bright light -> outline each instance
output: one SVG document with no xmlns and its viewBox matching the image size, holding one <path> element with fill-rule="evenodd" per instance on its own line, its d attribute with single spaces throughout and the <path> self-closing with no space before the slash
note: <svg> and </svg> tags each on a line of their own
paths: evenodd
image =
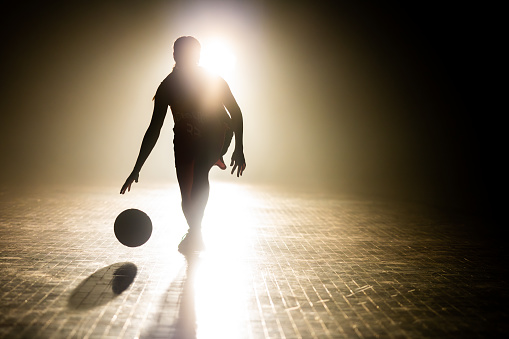
<svg viewBox="0 0 509 339">
<path fill-rule="evenodd" d="M 256 238 L 254 233 L 257 227 L 257 222 L 252 213 L 253 207 L 257 205 L 257 198 L 246 189 L 238 185 L 215 182 L 211 184 L 210 198 L 205 214 L 203 226 L 203 235 L 207 249 L 202 255 L 194 283 L 196 320 L 199 338 L 243 338 L 249 319 L 249 310 L 246 306 L 250 301 L 252 294 L 251 280 L 253 269 L 251 263 L 256 254 L 252 241 Z M 232 199 L 232 197 L 242 197 L 239 199 Z"/>
<path fill-rule="evenodd" d="M 225 41 L 218 39 L 208 40 L 201 42 L 202 48 L 201 52 L 200 65 L 213 73 L 220 75 L 228 81 L 231 77 L 235 68 L 236 58 L 232 50 Z"/>
</svg>

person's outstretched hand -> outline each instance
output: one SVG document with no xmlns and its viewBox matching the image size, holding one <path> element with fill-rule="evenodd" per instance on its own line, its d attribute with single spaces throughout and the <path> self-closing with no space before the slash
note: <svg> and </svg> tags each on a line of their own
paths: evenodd
<svg viewBox="0 0 509 339">
<path fill-rule="evenodd" d="M 231 162 L 230 166 L 233 166 L 231 173 L 232 174 L 234 174 L 235 170 L 237 170 L 237 177 L 241 176 L 246 167 L 246 163 L 245 158 L 243 152 L 243 150 L 238 150 L 236 149 L 233 153 L 231 158 Z"/>
<path fill-rule="evenodd" d="M 132 183 L 135 182 L 137 183 L 139 178 L 139 173 L 134 173 L 133 171 L 126 180 L 120 191 L 120 194 L 123 194 L 127 191 L 125 190 L 130 191 Z"/>
</svg>

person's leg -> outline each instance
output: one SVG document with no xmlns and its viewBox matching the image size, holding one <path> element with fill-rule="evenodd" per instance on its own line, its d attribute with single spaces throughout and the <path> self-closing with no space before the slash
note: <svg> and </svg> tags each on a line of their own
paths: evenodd
<svg viewBox="0 0 509 339">
<path fill-rule="evenodd" d="M 191 223 L 189 223 L 190 231 L 197 230 L 195 231 L 200 231 L 205 209 L 208 201 L 210 188 L 209 179 L 208 177 L 211 166 L 202 164 L 201 165 L 198 161 L 195 165 L 193 172 L 193 178 L 190 196 Z"/>
<path fill-rule="evenodd" d="M 194 159 L 191 161 L 180 163 L 177 167 L 177 176 L 181 192 L 182 200 L 182 208 L 189 227 L 188 232 L 179 245 L 179 251 L 185 255 L 195 253 L 204 249 L 204 246 L 201 233 L 201 225 L 209 195 L 209 185 L 208 174 L 212 166 L 209 162 L 200 161 L 200 159 Z"/>
<path fill-rule="evenodd" d="M 180 161 L 176 161 L 176 167 L 177 177 L 180 189 L 181 195 L 181 203 L 182 209 L 188 225 L 190 229 L 196 224 L 193 209 L 192 191 L 193 187 L 194 165 L 194 159 L 192 160 L 183 161 L 181 158 Z"/>
<path fill-rule="evenodd" d="M 201 225 L 205 210 L 208 200 L 210 187 L 209 182 L 209 172 L 215 162 L 220 156 L 222 142 L 213 142 L 224 136 L 216 133 L 213 138 L 208 138 L 203 140 L 199 147 L 193 148 L 194 152 L 179 152 L 179 156 L 175 157 L 176 162 L 177 176 L 181 192 L 182 200 L 182 208 L 189 227 L 188 233 L 179 246 L 179 251 L 185 254 L 197 250 L 201 250 L 204 246 L 201 237 Z"/>
</svg>

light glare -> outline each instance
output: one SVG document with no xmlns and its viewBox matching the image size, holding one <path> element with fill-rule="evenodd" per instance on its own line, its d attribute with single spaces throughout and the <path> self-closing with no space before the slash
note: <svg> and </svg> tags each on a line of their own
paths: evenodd
<svg viewBox="0 0 509 339">
<path fill-rule="evenodd" d="M 256 228 L 256 220 L 251 214 L 250 208 L 256 204 L 256 198 L 247 190 L 240 186 L 221 183 L 215 183 L 211 190 L 209 202 L 204 220 L 203 234 L 207 249 L 202 255 L 195 282 L 195 305 L 198 334 L 199 338 L 242 338 L 246 322 L 249 318 L 245 305 L 249 303 L 250 293 L 250 280 L 253 268 L 247 259 L 255 256 L 251 242 Z M 240 199 L 231 199 L 231 197 L 243 197 Z"/>
<path fill-rule="evenodd" d="M 222 40 L 217 39 L 202 42 L 202 47 L 200 65 L 211 72 L 221 76 L 228 81 L 231 77 L 235 68 L 236 60 L 235 54 L 232 51 L 228 44 Z"/>
</svg>

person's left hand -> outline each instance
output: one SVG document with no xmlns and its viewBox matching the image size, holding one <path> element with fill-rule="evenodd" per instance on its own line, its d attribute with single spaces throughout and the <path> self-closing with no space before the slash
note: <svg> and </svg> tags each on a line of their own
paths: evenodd
<svg viewBox="0 0 509 339">
<path fill-rule="evenodd" d="M 131 188 L 132 183 L 135 182 L 137 183 L 139 178 L 139 173 L 136 173 L 132 172 L 126 180 L 120 191 L 120 194 L 124 194 L 127 190 L 129 192 Z"/>
<path fill-rule="evenodd" d="M 238 150 L 236 149 L 233 153 L 231 158 L 231 162 L 230 166 L 233 166 L 231 173 L 232 174 L 234 174 L 235 170 L 237 170 L 237 177 L 242 176 L 243 172 L 244 171 L 246 167 L 246 163 L 245 158 L 243 152 L 243 150 Z"/>
</svg>

